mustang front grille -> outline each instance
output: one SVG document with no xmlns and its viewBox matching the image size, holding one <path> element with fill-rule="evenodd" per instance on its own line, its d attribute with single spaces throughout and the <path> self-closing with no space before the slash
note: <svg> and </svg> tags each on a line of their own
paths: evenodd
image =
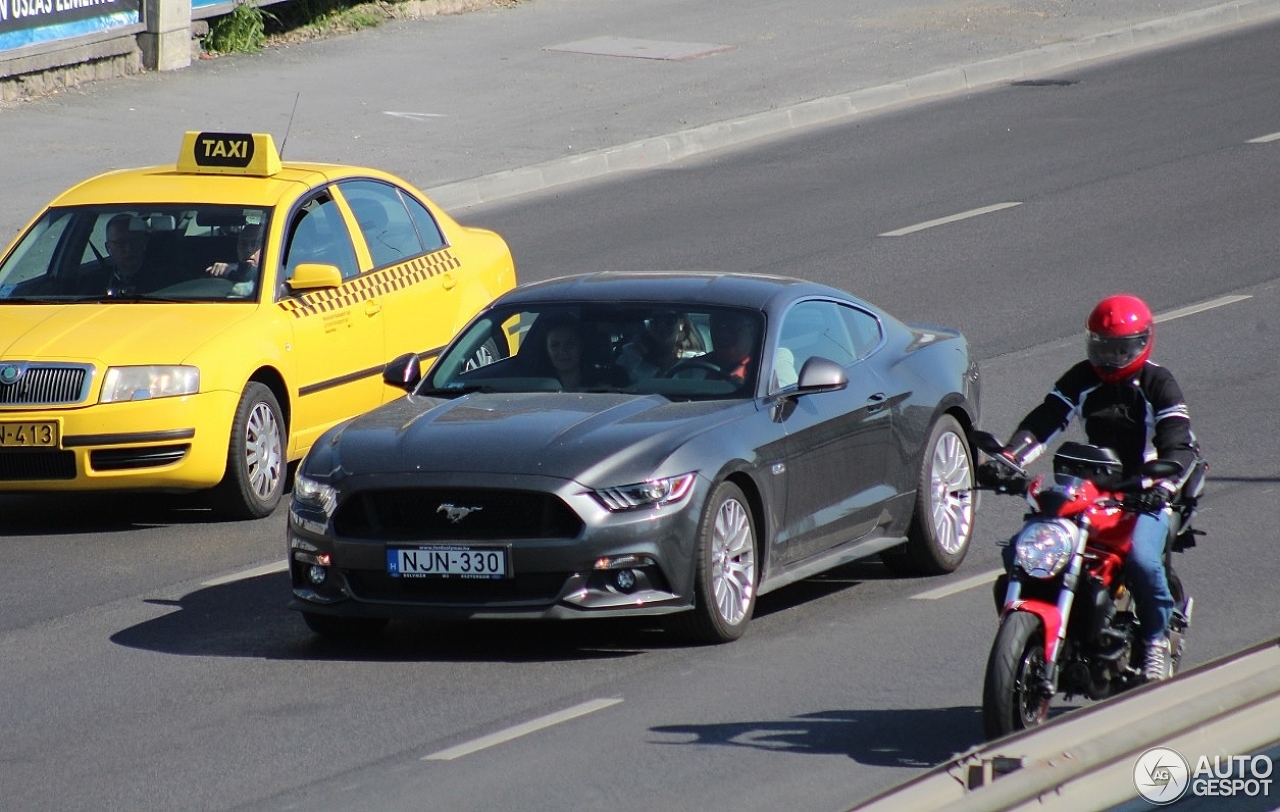
<svg viewBox="0 0 1280 812">
<path fill-rule="evenodd" d="M 92 368 L 85 365 L 56 365 L 26 366 L 21 363 L 0 362 L 0 406 L 21 405 L 37 406 L 68 405 L 83 402 L 87 397 Z"/>
<path fill-rule="evenodd" d="M 582 522 L 572 510 L 554 495 L 539 492 L 480 489 L 437 488 L 433 489 L 393 489 L 363 491 L 344 501 L 332 519 L 338 537 L 373 539 L 425 541 L 446 540 L 459 541 L 522 538 L 574 538 L 581 532 Z"/>
</svg>

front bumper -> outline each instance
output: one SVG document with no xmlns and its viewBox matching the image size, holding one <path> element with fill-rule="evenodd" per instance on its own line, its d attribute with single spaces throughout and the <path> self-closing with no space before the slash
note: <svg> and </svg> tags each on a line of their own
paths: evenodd
<svg viewBox="0 0 1280 812">
<path fill-rule="evenodd" d="M 225 468 L 231 423 L 238 401 L 236 393 L 216 391 L 189 396 L 61 408 L 31 409 L 0 409 L 0 423 L 52 423 L 57 426 L 58 444 L 50 448 L 0 447 L 0 492 L 84 491 L 172 489 L 181 490 L 209 488 L 220 482 Z"/>
<path fill-rule="evenodd" d="M 709 486 L 700 478 L 685 499 L 675 505 L 618 512 L 607 511 L 578 483 L 533 476 L 503 478 L 503 490 L 555 496 L 580 522 L 575 533 L 558 537 L 467 538 L 418 540 L 337 537 L 333 523 L 320 514 L 291 504 L 287 532 L 293 599 L 289 605 L 294 610 L 345 617 L 513 619 L 556 619 L 667 614 L 693 607 L 693 579 L 697 524 Z M 504 547 L 510 560 L 511 577 L 499 579 L 425 578 L 392 577 L 387 570 L 387 549 L 428 543 Z M 494 486 L 493 478 L 448 477 L 450 485 L 472 489 Z M 319 566 L 325 573 L 319 583 L 309 575 Z M 434 513 L 436 504 L 423 504 L 424 516 Z"/>
</svg>

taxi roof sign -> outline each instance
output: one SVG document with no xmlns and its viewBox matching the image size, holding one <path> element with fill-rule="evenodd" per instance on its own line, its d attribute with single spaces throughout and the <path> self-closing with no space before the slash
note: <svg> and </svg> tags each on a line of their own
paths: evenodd
<svg viewBox="0 0 1280 812">
<path fill-rule="evenodd" d="M 266 133 L 227 133 L 190 131 L 185 134 L 177 166 L 178 170 L 184 172 L 241 175 L 268 177 L 280 171 L 282 167 L 280 157 L 271 135 Z"/>
</svg>

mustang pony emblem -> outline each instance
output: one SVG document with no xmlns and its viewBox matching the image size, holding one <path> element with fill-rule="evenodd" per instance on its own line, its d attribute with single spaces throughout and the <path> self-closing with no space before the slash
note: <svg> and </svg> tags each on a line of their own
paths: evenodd
<svg viewBox="0 0 1280 812">
<path fill-rule="evenodd" d="M 457 524 L 472 513 L 482 510 L 482 507 L 462 507 L 456 506 L 451 503 L 442 503 L 437 508 L 436 513 L 444 512 L 449 522 Z"/>
</svg>

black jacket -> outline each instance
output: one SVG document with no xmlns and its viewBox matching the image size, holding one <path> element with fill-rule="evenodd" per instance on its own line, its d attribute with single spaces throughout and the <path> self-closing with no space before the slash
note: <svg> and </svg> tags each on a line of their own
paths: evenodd
<svg viewBox="0 0 1280 812">
<path fill-rule="evenodd" d="M 1113 449 L 1124 465 L 1126 476 L 1135 476 L 1144 461 L 1157 458 L 1180 463 L 1184 474 L 1173 481 L 1180 485 L 1191 474 L 1193 465 L 1199 458 L 1199 448 L 1191 427 L 1188 410 L 1180 386 L 1167 369 L 1148 360 L 1137 376 L 1125 382 L 1114 384 L 1102 381 L 1088 361 L 1082 361 L 1069 369 L 1057 382 L 1053 390 L 1019 424 L 1018 429 L 1030 432 L 1042 447 L 1068 427 L 1073 418 L 1080 417 L 1089 443 Z"/>
</svg>

